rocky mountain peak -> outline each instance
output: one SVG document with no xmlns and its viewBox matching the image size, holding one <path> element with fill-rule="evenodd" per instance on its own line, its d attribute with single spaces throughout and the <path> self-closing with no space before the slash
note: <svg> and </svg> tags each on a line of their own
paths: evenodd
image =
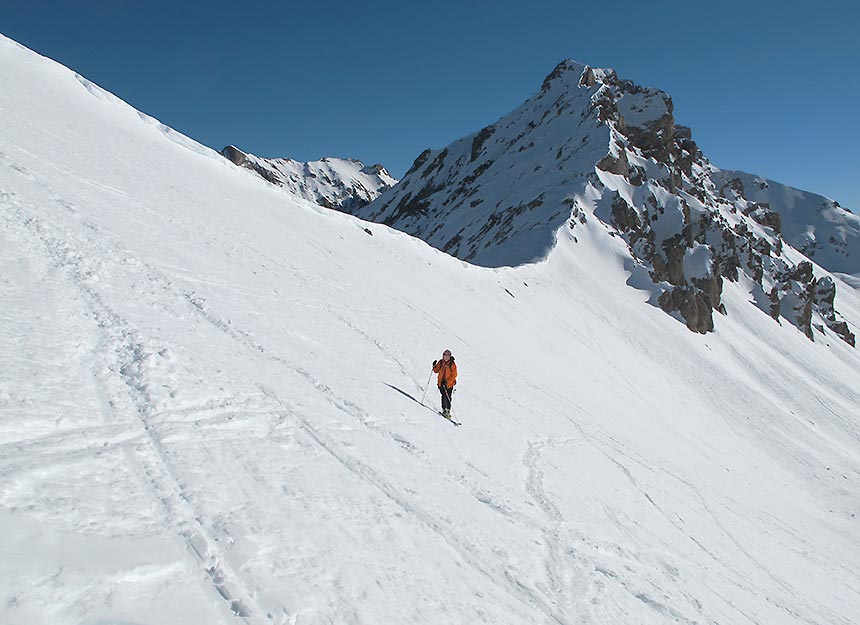
<svg viewBox="0 0 860 625">
<path fill-rule="evenodd" d="M 362 173 L 367 175 L 380 176 L 385 179 L 395 180 L 393 176 L 385 169 L 385 167 L 378 163 L 374 164 L 365 166 L 360 170 Z"/>
<path fill-rule="evenodd" d="M 786 251 L 792 245 L 826 270 L 860 274 L 860 219 L 829 200 L 774 183 L 756 184 L 751 175 L 720 170 L 709 163 L 696 144 L 689 128 L 675 124 L 670 95 L 620 78 L 614 71 L 567 60 L 558 64 L 530 99 L 500 120 L 439 150 L 426 150 L 415 161 L 400 184 L 355 214 L 402 229 L 459 258 L 485 266 L 515 265 L 543 260 L 557 243 L 561 229 L 578 232 L 575 236 L 620 236 L 626 243 L 634 272 L 644 272 L 652 286 L 652 303 L 685 323 L 694 332 L 708 332 L 714 328 L 713 311 L 727 313 L 721 299 L 724 280 L 753 282 L 751 298 L 765 313 L 795 325 L 810 338 L 828 328 L 853 346 L 854 337 L 833 307 L 831 295 L 836 285 L 809 262 L 808 268 Z M 818 204 L 817 211 L 797 206 L 798 196 L 807 204 Z M 809 236 L 811 230 L 828 236 Z"/>
<path fill-rule="evenodd" d="M 552 72 L 545 77 L 541 87 L 541 93 L 545 93 L 555 88 L 566 90 L 573 86 L 582 86 L 586 76 L 590 77 L 590 84 L 585 85 L 589 87 L 594 86 L 595 78 L 594 70 L 587 65 L 570 59 L 562 61 L 554 68 Z"/>
</svg>

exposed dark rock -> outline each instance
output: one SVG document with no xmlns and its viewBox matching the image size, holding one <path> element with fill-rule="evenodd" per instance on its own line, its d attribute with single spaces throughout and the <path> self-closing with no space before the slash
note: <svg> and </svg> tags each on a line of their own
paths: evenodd
<svg viewBox="0 0 860 625">
<path fill-rule="evenodd" d="M 725 306 L 721 302 L 723 283 L 722 277 L 715 265 L 715 270 L 712 276 L 705 278 L 691 278 L 691 283 L 704 294 L 705 300 L 711 308 L 717 310 L 723 314 L 726 314 Z"/>
<path fill-rule="evenodd" d="M 405 175 L 404 180 L 411 174 L 419 170 L 426 162 L 432 153 L 432 150 L 426 149 L 415 159 L 412 165 Z"/>
<path fill-rule="evenodd" d="M 762 203 L 753 203 L 745 213 L 755 220 L 759 224 L 772 228 L 776 234 L 782 234 L 782 219 L 780 214 L 771 210 L 768 204 Z"/>
<path fill-rule="evenodd" d="M 441 188 L 428 184 L 417 193 L 414 197 L 409 193 L 403 197 L 389 217 L 387 217 L 384 223 L 388 225 L 392 225 L 405 216 L 413 217 L 427 213 L 430 203 L 427 199 Z"/>
<path fill-rule="evenodd" d="M 613 223 L 619 230 L 624 231 L 636 230 L 640 228 L 642 224 L 638 214 L 624 199 L 617 195 L 612 204 L 612 219 Z"/>
<path fill-rule="evenodd" d="M 361 172 L 370 175 L 377 175 L 381 173 L 388 173 L 384 166 L 378 163 L 366 166 L 361 169 Z"/>
<path fill-rule="evenodd" d="M 597 167 L 602 170 L 611 173 L 628 177 L 630 172 L 626 151 L 622 151 L 620 155 L 616 157 L 609 153 L 598 162 Z"/>
<path fill-rule="evenodd" d="M 663 241 L 662 248 L 666 258 L 666 280 L 671 284 L 678 286 L 686 284 L 683 262 L 686 251 L 686 245 L 684 244 L 683 235 L 679 234 Z"/>
<path fill-rule="evenodd" d="M 789 271 L 786 275 L 786 279 L 794 280 L 801 283 L 808 284 L 812 282 L 813 278 L 813 269 L 812 264 L 808 261 L 801 261 L 794 269 Z"/>
<path fill-rule="evenodd" d="M 645 169 L 641 167 L 634 165 L 629 165 L 629 172 L 627 175 L 629 182 L 635 186 L 642 186 L 646 182 L 647 178 L 647 173 Z"/>
<path fill-rule="evenodd" d="M 246 154 L 234 146 L 230 145 L 221 150 L 221 154 L 231 161 L 236 165 L 241 166 L 245 163 L 246 159 Z"/>
<path fill-rule="evenodd" d="M 798 326 L 810 340 L 814 340 L 811 324 L 814 300 L 814 283 L 810 283 L 802 294 L 801 305 L 795 309 L 796 313 L 795 319 Z"/>
<path fill-rule="evenodd" d="M 770 316 L 775 320 L 778 321 L 781 314 L 781 301 L 779 295 L 778 289 L 775 287 L 773 287 L 770 292 L 768 296 L 771 303 L 769 311 Z"/>
<path fill-rule="evenodd" d="M 586 66 L 580 78 L 579 85 L 581 87 L 590 88 L 595 86 L 596 82 L 595 76 L 593 71 L 591 67 Z"/>
<path fill-rule="evenodd" d="M 616 101 L 612 95 L 611 91 L 604 86 L 598 92 L 592 100 L 592 109 L 596 117 L 602 124 L 618 118 L 618 111 Z"/>
<path fill-rule="evenodd" d="M 473 140 L 471 148 L 471 156 L 470 161 L 473 162 L 477 159 L 480 154 L 484 144 L 492 135 L 495 131 L 495 127 L 489 126 L 477 133 Z"/>
<path fill-rule="evenodd" d="M 436 156 L 434 160 L 421 175 L 421 178 L 425 178 L 432 175 L 443 168 L 446 159 L 448 155 L 448 149 L 446 148 Z"/>
<path fill-rule="evenodd" d="M 850 330 L 848 325 L 845 321 L 837 319 L 836 312 L 834 308 L 834 304 L 836 292 L 836 285 L 829 276 L 818 279 L 815 285 L 814 300 L 816 305 L 823 318 L 828 327 L 841 337 L 844 341 L 852 346 L 855 346 L 855 336 Z"/>
<path fill-rule="evenodd" d="M 684 319 L 687 327 L 692 331 L 704 334 L 713 330 L 714 326 L 711 306 L 706 296 L 701 290 L 691 287 L 678 286 L 661 294 L 658 300 L 659 306 L 667 313 L 678 311 Z"/>
<path fill-rule="evenodd" d="M 234 146 L 231 145 L 224 148 L 220 153 L 235 164 L 252 170 L 269 182 L 282 187 L 283 180 L 272 170 L 250 161 L 247 157 L 247 154 L 243 152 Z"/>
<path fill-rule="evenodd" d="M 846 321 L 835 321 L 831 324 L 829 324 L 830 329 L 840 336 L 842 339 L 852 347 L 855 347 L 855 335 L 850 330 Z"/>
</svg>

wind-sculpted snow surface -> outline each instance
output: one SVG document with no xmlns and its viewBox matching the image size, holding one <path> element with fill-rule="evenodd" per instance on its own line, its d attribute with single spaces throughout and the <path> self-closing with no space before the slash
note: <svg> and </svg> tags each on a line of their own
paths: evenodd
<svg viewBox="0 0 860 625">
<path fill-rule="evenodd" d="M 7 624 L 184 623 L 274 625 L 386 624 L 777 623 L 788 625 L 851 625 L 860 621 L 860 555 L 856 547 L 860 501 L 860 357 L 841 340 L 810 342 L 748 304 L 748 285 L 727 281 L 721 297 L 729 316 L 706 338 L 689 332 L 622 283 L 630 277 L 628 243 L 593 218 L 560 232 L 547 262 L 497 270 L 469 265 L 402 233 L 294 198 L 78 79 L 68 70 L 0 37 L 0 527 L 0 622 Z M 420 404 L 434 357 L 451 348 L 461 369 L 453 410 L 463 425 L 455 429 Z M 845 288 L 840 309 L 853 325 L 860 321 L 860 297 Z M 709 260 L 696 247 L 689 256 L 689 271 L 705 275 Z"/>
<path fill-rule="evenodd" d="M 669 95 L 618 78 L 615 73 L 565 60 L 546 78 L 540 91 L 513 112 L 492 125 L 441 150 L 425 150 L 397 186 L 354 214 L 406 231 L 459 258 L 484 266 L 514 266 L 544 259 L 555 244 L 557 232 L 564 227 L 576 232 L 577 225 L 595 219 L 605 226 L 599 237 L 620 235 L 629 247 L 631 282 L 652 292 L 652 303 L 681 318 L 691 330 L 704 333 L 714 329 L 713 311 L 725 312 L 721 297 L 724 280 L 749 282 L 750 299 L 775 319 L 786 319 L 811 338 L 833 332 L 853 346 L 855 335 L 834 308 L 836 285 L 822 270 L 852 274 L 860 273 L 860 218 L 825 198 L 735 172 L 724 172 L 711 165 L 698 149 L 688 128 L 675 125 Z M 820 265 L 816 270 L 792 250 L 783 249 L 786 242 Z"/>
</svg>

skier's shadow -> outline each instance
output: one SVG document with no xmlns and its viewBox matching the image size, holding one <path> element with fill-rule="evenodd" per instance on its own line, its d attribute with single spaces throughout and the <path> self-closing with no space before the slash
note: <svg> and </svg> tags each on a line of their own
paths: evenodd
<svg viewBox="0 0 860 625">
<path fill-rule="evenodd" d="M 427 406 L 410 394 L 397 387 L 387 383 L 384 383 L 385 385 L 394 390 L 405 396 L 416 403 L 426 408 Z"/>
<path fill-rule="evenodd" d="M 437 414 L 442 414 L 433 408 L 423 403 L 416 398 L 410 394 L 397 387 L 387 383 L 383 383 L 385 385 L 403 395 L 419 405 Z M 451 417 L 446 417 L 457 427 L 462 424 Z"/>
</svg>

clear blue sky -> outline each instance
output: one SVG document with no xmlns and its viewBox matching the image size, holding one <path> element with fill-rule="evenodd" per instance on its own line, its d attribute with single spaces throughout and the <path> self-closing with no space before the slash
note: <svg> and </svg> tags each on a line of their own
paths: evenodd
<svg viewBox="0 0 860 625">
<path fill-rule="evenodd" d="M 851 0 L 678 2 L 674 1 L 469 1 L 268 2 L 84 0 L 57 2 L 2 2 L 0 32 L 68 66 L 161 121 L 215 149 L 231 143 L 258 155 L 314 160 L 324 156 L 349 156 L 383 164 L 400 177 L 423 148 L 441 146 L 497 120 L 532 94 L 559 60 L 571 58 L 597 66 L 615 68 L 622 77 L 666 91 L 673 97 L 677 122 L 693 127 L 693 137 L 716 166 L 749 171 L 829 196 L 859 213 L 860 119 L 856 111 L 860 100 L 860 4 Z"/>
</svg>

